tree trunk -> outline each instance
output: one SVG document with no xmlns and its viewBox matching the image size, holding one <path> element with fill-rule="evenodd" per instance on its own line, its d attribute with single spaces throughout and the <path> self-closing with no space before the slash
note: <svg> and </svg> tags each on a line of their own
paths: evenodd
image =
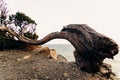
<svg viewBox="0 0 120 80">
<path fill-rule="evenodd" d="M 8 31 L 10 33 L 15 36 L 21 41 L 31 44 L 37 45 L 41 45 L 53 39 L 65 39 L 67 40 L 74 46 L 75 50 L 74 52 L 75 60 L 80 69 L 87 72 L 92 73 L 98 72 L 100 70 L 100 66 L 103 64 L 103 60 L 106 58 L 114 58 L 112 57 L 118 53 L 118 45 L 111 39 L 97 32 L 88 26 L 84 24 L 70 24 L 72 25 L 68 25 L 61 30 L 61 32 L 54 32 L 49 34 L 40 40 L 34 41 L 27 38 L 23 36 L 21 36 L 17 34 L 11 30 L 7 28 L 5 28 L 5 29 L 1 27 L 0 29 L 3 30 L 3 29 Z"/>
</svg>

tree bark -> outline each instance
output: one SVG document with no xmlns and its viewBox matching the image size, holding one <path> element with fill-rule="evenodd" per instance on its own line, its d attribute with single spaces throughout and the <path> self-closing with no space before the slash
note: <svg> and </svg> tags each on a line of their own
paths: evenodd
<svg viewBox="0 0 120 80">
<path fill-rule="evenodd" d="M 21 41 L 31 44 L 37 45 L 41 45 L 51 40 L 56 39 L 65 39 L 69 41 L 73 46 L 75 49 L 74 54 L 75 60 L 80 69 L 87 72 L 91 73 L 95 73 L 99 71 L 100 70 L 100 66 L 103 64 L 103 60 L 106 58 L 113 58 L 118 52 L 118 45 L 111 39 L 97 32 L 88 26 L 84 24 L 72 24 L 68 25 L 61 30 L 61 32 L 54 32 L 49 34 L 40 40 L 38 40 L 34 41 L 23 36 L 19 35 L 8 28 L 4 27 L 6 28 L 0 27 L 1 30 L 3 30 L 3 29 L 7 31 L 11 34 L 18 38 Z"/>
</svg>

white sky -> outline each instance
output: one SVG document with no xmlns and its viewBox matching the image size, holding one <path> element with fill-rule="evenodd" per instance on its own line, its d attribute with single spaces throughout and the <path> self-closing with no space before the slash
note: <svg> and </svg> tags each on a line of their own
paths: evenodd
<svg viewBox="0 0 120 80">
<path fill-rule="evenodd" d="M 48 33 L 56 31 L 60 31 L 63 27 L 63 26 L 74 23 L 81 24 L 86 24 L 88 25 L 97 31 L 110 37 L 118 43 L 120 44 L 120 37 L 119 33 L 120 21 L 120 0 L 33 0 L 6 0 L 7 3 L 10 8 L 10 12 L 13 13 L 20 11 L 26 14 L 36 21 L 38 23 L 37 30 L 38 35 L 39 33 L 39 38 L 41 38 L 48 34 Z M 50 42 L 53 43 L 63 43 L 66 41 L 58 40 L 54 40 Z"/>
</svg>

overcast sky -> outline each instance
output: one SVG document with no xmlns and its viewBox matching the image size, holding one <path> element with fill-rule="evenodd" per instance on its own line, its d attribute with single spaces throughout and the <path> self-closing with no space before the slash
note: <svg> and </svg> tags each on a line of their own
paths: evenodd
<svg viewBox="0 0 120 80">
<path fill-rule="evenodd" d="M 10 13 L 14 13 L 18 11 L 20 11 L 26 14 L 36 21 L 38 25 L 37 26 L 37 33 L 39 34 L 39 38 L 41 38 L 48 34 L 48 33 L 56 31 L 60 31 L 63 27 L 64 26 L 70 24 L 86 24 L 88 25 L 97 31 L 110 37 L 116 41 L 118 43 L 120 43 L 120 22 L 120 0 L 6 0 L 7 3 L 10 9 Z M 53 43 L 64 43 L 65 41 L 58 40 L 54 40 L 50 42 Z"/>
</svg>

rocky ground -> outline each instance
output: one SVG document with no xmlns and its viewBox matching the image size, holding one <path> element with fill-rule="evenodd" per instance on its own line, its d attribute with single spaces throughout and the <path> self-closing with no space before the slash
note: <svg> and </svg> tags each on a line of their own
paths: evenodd
<svg viewBox="0 0 120 80">
<path fill-rule="evenodd" d="M 61 56 L 56 55 L 54 49 L 50 50 L 46 46 L 46 48 L 39 47 L 39 48 L 32 51 L 28 51 L 14 50 L 10 50 L 0 51 L 0 80 L 118 80 L 113 76 L 112 76 L 109 78 L 107 78 L 106 76 L 99 74 L 101 73 L 93 74 L 89 74 L 85 72 L 79 71 L 78 67 L 77 66 L 74 62 L 67 62 L 66 59 Z"/>
</svg>

